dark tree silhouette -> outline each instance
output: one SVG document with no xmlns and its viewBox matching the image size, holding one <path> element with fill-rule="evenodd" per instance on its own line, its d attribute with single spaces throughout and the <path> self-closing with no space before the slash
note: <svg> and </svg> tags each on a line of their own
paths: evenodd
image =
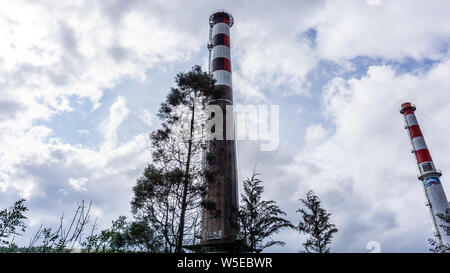
<svg viewBox="0 0 450 273">
<path fill-rule="evenodd" d="M 111 228 L 103 230 L 98 234 L 90 236 L 88 238 L 85 242 L 86 248 L 86 252 L 145 252 L 150 253 L 161 252 L 162 248 L 162 239 L 160 234 L 152 228 L 150 224 L 145 220 L 134 221 L 128 222 L 125 216 L 120 216 L 117 220 L 112 222 Z"/>
<path fill-rule="evenodd" d="M 183 171 L 177 168 L 172 170 L 166 171 L 153 165 L 149 165 L 144 172 L 143 176 L 137 180 L 136 184 L 133 188 L 134 196 L 131 203 L 133 214 L 138 218 L 145 218 L 149 219 L 149 223 L 156 229 L 161 231 L 164 241 L 164 252 L 172 252 L 176 244 L 178 236 L 177 227 L 178 218 L 180 218 L 177 197 L 181 188 L 184 175 Z"/>
<path fill-rule="evenodd" d="M 331 213 L 327 213 L 325 209 L 321 208 L 321 202 L 317 196 L 316 196 L 312 190 L 307 193 L 306 199 L 300 199 L 304 206 L 304 208 L 300 208 L 297 212 L 301 213 L 301 220 L 299 221 L 298 228 L 299 232 L 310 235 L 307 241 L 303 244 L 307 253 L 327 253 L 331 250 L 328 246 L 331 242 L 334 233 L 339 232 L 335 225 L 329 222 Z"/>
<path fill-rule="evenodd" d="M 24 252 L 51 253 L 65 253 L 75 251 L 75 248 L 79 248 L 78 244 L 82 244 L 83 234 L 90 220 L 90 210 L 93 202 L 86 203 L 83 199 L 78 205 L 72 218 L 68 220 L 69 226 L 64 224 L 65 219 L 64 214 L 61 216 L 58 228 L 45 228 L 41 225 L 31 240 L 27 248 L 24 249 Z"/>
<path fill-rule="evenodd" d="M 203 179 L 211 176 L 204 163 L 204 145 L 207 134 L 204 130 L 204 125 L 208 119 L 206 106 L 217 96 L 215 89 L 215 81 L 209 73 L 202 72 L 200 66 L 194 66 L 190 71 L 178 74 L 175 79 L 177 87 L 171 89 L 165 102 L 162 103 L 158 115 L 162 122 L 162 128 L 152 133 L 151 137 L 153 149 L 153 163 L 148 166 L 134 188 L 135 195 L 132 201 L 133 213 L 139 217 L 148 217 L 163 234 L 165 241 L 165 251 L 181 253 L 184 244 L 194 244 L 200 228 L 202 197 L 206 194 L 207 184 L 212 179 Z M 185 235 L 189 235 L 187 241 Z"/>
<path fill-rule="evenodd" d="M 162 252 L 163 248 L 161 232 L 154 229 L 147 219 L 143 218 L 136 221 L 127 221 L 125 216 L 120 216 L 117 220 L 112 222 L 112 227 L 95 233 L 97 220 L 93 223 L 90 231 L 87 229 L 90 222 L 90 214 L 91 202 L 87 204 L 84 200 L 79 204 L 73 216 L 69 221 L 69 225 L 65 225 L 64 214 L 60 219 L 58 228 L 45 228 L 41 225 L 31 239 L 29 245 L 25 247 L 16 245 L 12 240 L 6 240 L 12 235 L 16 235 L 21 236 L 25 229 L 24 219 L 27 219 L 23 214 L 27 209 L 24 205 L 25 200 L 18 200 L 11 208 L 0 211 L 0 236 L 1 241 L 0 248 L 0 253 L 7 252 L 44 253 L 94 252 Z"/>
<path fill-rule="evenodd" d="M 259 253 L 264 249 L 274 245 L 284 245 L 285 243 L 281 241 L 272 240 L 272 236 L 284 228 L 296 228 L 289 221 L 283 218 L 286 214 L 277 206 L 275 201 L 268 201 L 262 200 L 262 194 L 264 191 L 262 184 L 262 180 L 258 179 L 258 174 L 254 173 L 251 178 L 247 178 L 244 182 L 244 191 L 241 195 L 241 204 L 239 212 L 240 234 L 242 242 L 242 251 Z"/>
<path fill-rule="evenodd" d="M 9 244 L 8 240 L 10 236 L 20 235 L 21 233 L 25 231 L 26 226 L 23 220 L 27 219 L 23 214 L 29 209 L 24 205 L 25 199 L 20 199 L 13 204 L 9 209 L 5 209 L 0 212 L 0 246 Z"/>
</svg>

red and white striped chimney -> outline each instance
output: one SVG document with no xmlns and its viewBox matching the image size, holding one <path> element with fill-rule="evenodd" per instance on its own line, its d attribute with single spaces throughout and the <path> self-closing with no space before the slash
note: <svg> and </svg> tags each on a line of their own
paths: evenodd
<svg viewBox="0 0 450 273">
<path fill-rule="evenodd" d="M 230 29 L 234 22 L 233 18 L 230 13 L 224 11 L 220 11 L 214 13 L 210 18 L 210 42 L 209 46 L 211 51 L 210 62 L 211 73 L 216 80 L 216 88 L 222 90 L 223 93 L 222 98 L 232 103 L 233 100 L 232 95 L 232 75 L 230 49 Z"/>
<path fill-rule="evenodd" d="M 433 223 L 436 232 L 436 236 L 440 244 L 450 246 L 450 234 L 442 227 L 450 225 L 448 223 L 437 216 L 439 214 L 450 217 L 450 211 L 448 202 L 440 180 L 442 173 L 436 169 L 422 133 L 416 118 L 415 113 L 416 107 L 407 101 L 401 105 L 400 113 L 404 115 L 406 123 L 406 128 L 408 130 L 413 148 L 413 153 L 415 153 L 419 170 L 419 180 L 423 181 L 425 192 Z"/>
<path fill-rule="evenodd" d="M 236 151 L 234 137 L 228 139 L 228 135 L 234 135 L 234 130 L 227 132 L 227 128 L 234 128 L 233 102 L 230 48 L 230 28 L 233 24 L 233 18 L 231 14 L 225 11 L 216 11 L 209 17 L 210 33 L 208 48 L 210 51 L 210 72 L 216 81 L 215 89 L 216 93 L 216 99 L 210 103 L 219 106 L 222 112 L 222 139 L 214 139 L 209 141 L 207 152 L 215 158 L 215 162 L 211 169 L 215 170 L 214 183 L 209 185 L 205 200 L 214 203 L 214 210 L 204 210 L 202 228 L 202 245 L 206 252 L 235 252 L 237 245 L 237 234 L 239 229 L 237 215 L 238 201 Z"/>
</svg>

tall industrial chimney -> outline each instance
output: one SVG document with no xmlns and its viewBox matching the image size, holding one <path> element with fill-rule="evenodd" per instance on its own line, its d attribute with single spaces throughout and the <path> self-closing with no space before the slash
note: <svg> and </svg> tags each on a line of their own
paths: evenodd
<svg viewBox="0 0 450 273">
<path fill-rule="evenodd" d="M 232 112 L 233 99 L 231 68 L 230 45 L 230 28 L 233 24 L 233 18 L 231 14 L 225 11 L 216 11 L 209 17 L 210 33 L 208 48 L 210 51 L 210 72 L 216 80 L 216 91 L 220 94 L 219 98 L 211 103 L 220 106 L 223 114 L 223 140 L 210 140 L 208 146 L 208 152 L 216 159 L 213 168 L 216 172 L 215 181 L 208 191 L 208 193 L 205 199 L 216 205 L 214 210 L 204 210 L 203 216 L 201 245 L 209 252 L 230 252 L 235 250 L 238 225 L 236 210 L 238 205 L 236 160 L 235 143 L 234 139 L 227 139 L 227 128 L 234 128 L 234 116 Z M 227 127 L 227 122 L 232 124 Z M 227 110 L 231 112 L 227 114 Z"/>
<path fill-rule="evenodd" d="M 440 180 L 442 173 L 436 169 L 417 121 L 415 114 L 416 107 L 407 101 L 401 105 L 400 113 L 404 115 L 406 123 L 405 127 L 408 131 L 410 136 L 413 149 L 417 160 L 419 171 L 418 179 L 423 182 L 427 202 L 426 204 L 429 208 L 435 231 L 435 236 L 437 237 L 439 245 L 450 245 L 450 235 L 442 226 L 448 226 L 449 224 L 438 216 L 438 213 L 445 217 L 450 217 L 450 211 L 448 202 Z"/>
</svg>

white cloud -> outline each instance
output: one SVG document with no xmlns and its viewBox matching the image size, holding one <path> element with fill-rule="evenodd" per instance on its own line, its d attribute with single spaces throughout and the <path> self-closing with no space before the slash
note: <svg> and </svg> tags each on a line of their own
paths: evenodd
<svg viewBox="0 0 450 273">
<path fill-rule="evenodd" d="M 244 93 L 246 89 L 251 94 L 257 94 L 256 90 L 267 89 L 275 93 L 276 88 L 283 85 L 289 86 L 289 93 L 304 93 L 306 89 L 302 86 L 305 84 L 307 75 L 315 66 L 318 60 L 314 50 L 309 45 L 307 41 L 298 41 L 299 32 L 307 30 L 297 26 L 286 29 L 273 29 L 258 21 L 243 21 L 239 27 L 239 31 L 233 31 L 232 37 L 235 41 L 233 49 L 233 55 L 238 63 L 239 74 L 238 83 L 241 84 L 241 80 L 245 80 L 245 86 L 242 86 Z"/>
<path fill-rule="evenodd" d="M 88 179 L 84 177 L 76 178 L 70 177 L 72 178 L 69 178 L 68 182 L 72 187 L 75 191 L 85 192 L 87 190 L 86 188 L 86 184 L 88 181 Z"/>
<path fill-rule="evenodd" d="M 161 64 L 187 59 L 198 47 L 199 39 L 190 39 L 188 33 L 180 33 L 176 25 L 166 23 L 158 13 L 158 9 L 150 9 L 146 6 L 132 9 L 124 9 L 118 2 L 113 5 L 88 1 L 63 2 L 55 1 L 44 1 L 39 3 L 18 1 L 0 3 L 0 32 L 3 41 L 0 45 L 0 92 L 2 96 L 0 103 L 0 159 L 2 163 L 0 167 L 0 188 L 3 192 L 12 191 L 28 198 L 44 190 L 37 187 L 37 179 L 26 172 L 24 166 L 29 165 L 50 164 L 58 161 L 51 153 L 56 151 L 63 153 L 76 154 L 84 164 L 88 162 L 94 166 L 107 165 L 109 159 L 104 158 L 105 154 L 99 155 L 97 150 L 89 150 L 81 144 L 76 146 L 65 144 L 54 135 L 52 128 L 35 124 L 40 121 L 51 121 L 53 117 L 73 110 L 69 102 L 69 96 L 73 96 L 77 99 L 88 99 L 96 110 L 100 105 L 100 100 L 105 89 L 112 88 L 124 77 L 140 80 L 146 77 L 145 72 L 156 64 Z M 111 109 L 111 114 L 102 127 L 106 140 L 103 147 L 115 148 L 117 140 L 117 128 L 128 113 L 124 97 L 120 97 Z M 142 143 L 142 138 L 137 136 L 127 143 Z M 122 148 L 131 146 L 118 146 L 116 152 L 109 151 L 111 158 Z M 121 151 L 126 154 L 135 151 Z M 179 39 L 185 40 L 180 44 Z"/>
<path fill-rule="evenodd" d="M 89 135 L 91 133 L 90 130 L 85 129 L 84 129 L 77 130 L 78 133 L 84 135 Z"/>
<path fill-rule="evenodd" d="M 356 1 L 317 1 L 313 4 L 304 2 L 277 4 L 265 3 L 257 7 L 252 7 L 252 16 L 247 15 L 245 9 L 239 10 L 236 16 L 236 24 L 232 29 L 232 57 L 237 66 L 238 77 L 234 81 L 235 85 L 241 85 L 244 80 L 246 86 L 243 91 L 249 90 L 249 94 L 258 94 L 254 91 L 273 91 L 280 95 L 291 94 L 308 94 L 311 89 L 310 83 L 305 77 L 318 65 L 320 60 L 332 60 L 337 62 L 350 72 L 348 60 L 360 56 L 398 60 L 410 57 L 417 59 L 427 58 L 436 59 L 447 55 L 448 37 L 450 33 L 449 8 L 446 1 L 436 1 L 431 4 L 420 1 Z M 306 35 L 311 29 L 315 35 L 310 36 Z"/>
<path fill-rule="evenodd" d="M 254 85 L 252 81 L 248 80 L 245 76 L 240 76 L 242 75 L 238 72 L 233 74 L 233 90 L 234 100 L 239 102 L 244 101 L 251 101 L 254 103 L 267 101 L 266 97 L 258 85 Z"/>
<path fill-rule="evenodd" d="M 309 126 L 306 128 L 306 132 L 305 139 L 307 143 L 312 143 L 317 144 L 317 141 L 323 140 L 327 135 L 328 133 L 322 126 L 322 124 L 317 124 Z"/>
<path fill-rule="evenodd" d="M 148 126 L 152 126 L 153 122 L 153 114 L 147 109 L 139 109 L 139 117 L 142 122 Z"/>
<path fill-rule="evenodd" d="M 117 131 L 120 125 L 129 114 L 130 112 L 126 105 L 126 99 L 120 95 L 112 105 L 110 109 L 108 119 L 103 122 L 101 126 L 101 130 L 104 136 L 105 140 L 105 145 L 102 149 L 108 150 L 114 148 L 118 141 L 117 136 Z"/>
<path fill-rule="evenodd" d="M 370 5 L 374 5 L 376 6 L 381 5 L 381 0 L 366 0 L 367 4 Z"/>
<path fill-rule="evenodd" d="M 369 5 L 363 1 L 327 1 L 323 8 L 316 15 L 312 20 L 317 20 L 315 25 L 318 31 L 317 40 L 319 57 L 337 60 L 342 60 L 359 56 L 368 56 L 392 59 L 401 59 L 405 57 L 411 57 L 419 59 L 426 57 L 435 58 L 442 56 L 441 50 L 447 46 L 450 29 L 450 19 L 447 15 L 449 11 L 448 2 L 444 0 L 434 1 L 432 3 L 420 1 L 398 0 L 400 1 L 383 1 L 380 5 Z M 378 4 L 380 1 L 370 1 L 370 3 Z"/>
<path fill-rule="evenodd" d="M 24 128 L 37 119 L 47 119 L 59 112 L 72 110 L 68 102 L 68 96 L 74 95 L 80 98 L 87 98 L 98 108 L 100 99 L 105 89 L 112 87 L 125 76 L 136 79 L 145 79 L 145 70 L 158 64 L 187 59 L 199 47 L 199 40 L 190 38 L 188 33 L 179 32 L 176 26 L 162 21 L 160 16 L 154 16 L 157 10 L 149 11 L 147 6 L 121 10 L 121 20 L 107 20 L 104 4 L 87 1 L 69 2 L 47 1 L 39 4 L 26 1 L 15 1 L 10 3 L 0 2 L 0 31 L 4 42 L 0 46 L 1 55 L 0 62 L 0 77 L 2 100 L 7 98 L 17 102 L 32 113 L 17 116 L 14 122 Z M 113 5 L 106 12 L 115 12 Z M 180 44 L 180 39 L 185 41 Z"/>
</svg>

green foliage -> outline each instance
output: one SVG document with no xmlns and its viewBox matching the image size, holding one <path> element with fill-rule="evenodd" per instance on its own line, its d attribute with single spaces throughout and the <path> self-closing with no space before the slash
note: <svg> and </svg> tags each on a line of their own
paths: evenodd
<svg viewBox="0 0 450 273">
<path fill-rule="evenodd" d="M 60 223 L 57 229 L 49 228 L 45 228 L 41 225 L 31 240 L 29 246 L 23 250 L 24 252 L 47 253 L 65 253 L 74 251 L 82 242 L 83 238 L 83 234 L 90 220 L 90 210 L 92 203 L 87 204 L 83 200 L 78 206 L 74 214 L 67 227 L 64 224 L 64 214 L 60 219 Z"/>
<path fill-rule="evenodd" d="M 160 231 L 164 239 L 166 252 L 171 252 L 176 243 L 178 234 L 171 224 L 177 221 L 177 202 L 173 198 L 176 192 L 182 187 L 182 183 L 184 179 L 184 172 L 178 168 L 166 171 L 162 168 L 158 168 L 151 164 L 146 168 L 142 177 L 138 179 L 136 184 L 133 188 L 134 196 L 131 202 L 132 212 L 139 219 L 147 219 L 153 228 Z"/>
<path fill-rule="evenodd" d="M 262 180 L 258 179 L 258 174 L 253 173 L 252 177 L 244 181 L 244 191 L 241 195 L 241 200 L 242 204 L 239 211 L 239 219 L 241 232 L 242 248 L 242 252 L 252 252 L 259 253 L 266 248 L 275 245 L 284 245 L 285 243 L 281 241 L 277 241 L 270 239 L 274 234 L 279 232 L 282 228 L 296 228 L 289 221 L 283 218 L 286 214 L 277 206 L 275 201 L 268 201 L 262 200 L 262 196 L 264 189 L 262 185 Z"/>
<path fill-rule="evenodd" d="M 302 208 L 296 211 L 301 213 L 302 217 L 298 225 L 298 230 L 303 233 L 309 235 L 307 241 L 303 244 L 307 253 L 327 253 L 331 250 L 328 246 L 331 242 L 334 233 L 338 232 L 334 224 L 329 223 L 331 213 L 327 213 L 325 209 L 321 208 L 321 202 L 317 196 L 315 195 L 313 191 L 308 191 L 306 200 L 300 199 L 306 209 Z"/>
<path fill-rule="evenodd" d="M 105 229 L 98 234 L 89 236 L 85 242 L 85 252 L 161 252 L 161 237 L 152 229 L 147 221 L 137 221 L 127 222 L 126 217 L 121 215 L 117 220 L 112 222 L 112 227 L 109 229 Z"/>
<path fill-rule="evenodd" d="M 203 161 L 203 157 L 205 142 L 204 124 L 208 118 L 205 108 L 215 97 L 215 81 L 211 75 L 202 71 L 200 66 L 194 66 L 190 71 L 183 73 L 178 73 L 175 79 L 176 87 L 172 87 L 165 100 L 161 105 L 158 114 L 161 121 L 161 128 L 152 132 L 150 136 L 153 148 L 153 163 L 147 166 L 142 177 L 138 179 L 136 185 L 133 189 L 134 196 L 131 202 L 133 215 L 138 219 L 148 219 L 153 229 L 160 231 L 164 239 L 164 252 L 182 252 L 182 246 L 185 242 L 185 235 L 189 235 L 189 241 L 194 242 L 199 229 L 202 199 L 207 189 L 206 183 L 214 180 L 211 171 L 206 170 Z"/>
<path fill-rule="evenodd" d="M 144 252 L 161 252 L 163 245 L 163 240 L 162 236 L 159 231 L 154 230 L 150 224 L 146 220 L 136 221 L 132 222 L 128 227 L 128 232 L 129 236 L 128 243 L 131 246 L 136 250 Z"/>
<path fill-rule="evenodd" d="M 124 216 L 120 216 L 117 220 L 112 222 L 111 228 L 103 230 L 96 234 L 94 234 L 96 227 L 96 221 L 92 226 L 90 235 L 84 236 L 90 217 L 91 202 L 87 205 L 83 200 L 78 206 L 73 217 L 66 228 L 64 224 L 64 215 L 61 219 L 57 229 L 45 228 L 41 225 L 31 240 L 27 247 L 19 247 L 14 243 L 14 239 L 7 241 L 10 236 L 19 235 L 25 231 L 24 219 L 27 219 L 23 214 L 27 209 L 24 204 L 25 200 L 18 200 L 11 208 L 0 211 L 0 221 L 2 245 L 0 245 L 0 253 L 18 252 L 39 253 L 64 253 L 77 251 L 88 252 L 159 252 L 163 251 L 162 246 L 163 239 L 161 233 L 153 227 L 148 219 L 140 219 L 136 221 L 128 222 Z"/>
<path fill-rule="evenodd" d="M 178 73 L 175 80 L 177 87 L 171 88 L 171 90 L 167 96 L 165 102 L 161 103 L 158 116 L 163 122 L 163 128 L 167 128 L 171 125 L 178 121 L 180 117 L 175 113 L 175 109 L 180 106 L 188 107 L 190 111 L 193 111 L 196 105 L 196 100 L 201 99 L 201 105 L 207 105 L 212 100 L 216 98 L 217 92 L 215 92 L 215 81 L 213 77 L 207 73 L 202 71 L 200 66 L 196 65 L 189 71 L 185 73 Z"/>
<path fill-rule="evenodd" d="M 10 236 L 19 235 L 26 230 L 26 226 L 23 220 L 28 219 L 23 215 L 28 209 L 24 204 L 26 199 L 21 199 L 16 201 L 13 206 L 8 209 L 3 209 L 5 210 L 0 211 L 0 246 L 5 245 L 10 247 L 8 239 Z"/>
</svg>

